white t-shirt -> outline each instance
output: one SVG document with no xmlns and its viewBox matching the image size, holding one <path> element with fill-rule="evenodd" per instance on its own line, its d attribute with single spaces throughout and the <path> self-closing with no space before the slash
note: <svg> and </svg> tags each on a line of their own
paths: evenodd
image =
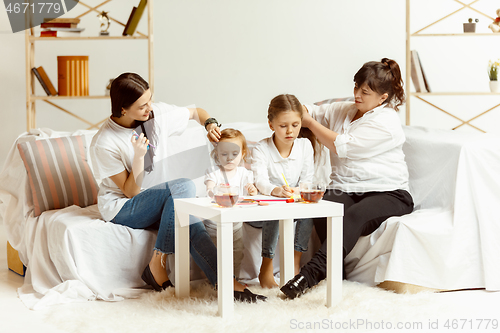
<svg viewBox="0 0 500 333">
<path fill-rule="evenodd" d="M 249 170 L 244 167 L 237 167 L 235 175 L 231 178 L 226 180 L 226 179 L 221 170 L 220 167 L 216 166 L 216 170 L 206 170 L 204 182 L 206 186 L 207 181 L 214 181 L 215 185 L 224 184 L 228 182 L 230 186 L 239 186 L 239 196 L 248 195 L 245 190 L 245 185 L 249 183 L 253 184 L 254 183 L 252 171 Z"/>
<path fill-rule="evenodd" d="M 281 156 L 273 141 L 273 136 L 260 141 L 252 151 L 252 161 L 251 168 L 254 173 L 255 185 L 260 192 L 265 195 L 270 195 L 273 189 L 285 185 L 284 175 L 290 187 L 297 187 L 300 182 L 312 182 L 314 173 L 314 152 L 311 142 L 305 138 L 299 138 L 295 139 L 290 155 L 286 159 Z"/>
<path fill-rule="evenodd" d="M 109 221 L 115 217 L 128 199 L 119 188 L 109 177 L 120 173 L 125 170 L 130 173 L 132 169 L 132 163 L 134 155 L 131 139 L 134 129 L 124 127 L 116 123 L 109 117 L 93 138 L 90 149 L 91 158 L 96 178 L 102 179 L 98 195 L 98 208 L 104 220 Z M 167 157 L 167 146 L 166 141 L 169 136 L 181 134 L 186 129 L 189 119 L 189 109 L 163 103 L 152 103 L 154 119 L 158 137 L 154 159 L 155 167 L 163 165 L 159 161 Z M 161 182 L 160 178 L 164 178 L 164 171 L 159 167 L 150 172 L 145 174 L 141 191 Z"/>
<path fill-rule="evenodd" d="M 306 106 L 312 117 L 324 126 L 339 134 L 334 143 L 338 154 L 330 153 L 332 172 L 330 176 L 331 182 L 329 188 L 337 189 L 346 192 L 364 193 L 374 191 L 389 191 L 399 189 L 409 190 L 408 181 L 408 170 L 402 148 L 405 141 L 405 136 L 398 115 L 394 109 L 385 104 L 365 113 L 361 118 L 351 122 L 357 112 L 357 108 L 354 102 L 338 102 L 330 104 L 324 104 L 320 106 L 312 105 Z"/>
<path fill-rule="evenodd" d="M 226 180 L 222 172 L 217 165 L 215 171 L 208 169 L 205 174 L 205 178 L 204 180 L 205 186 L 207 181 L 213 181 L 216 185 L 223 184 L 229 182 L 230 186 L 239 186 L 239 196 L 248 195 L 248 193 L 244 189 L 246 184 L 250 183 L 253 184 L 253 173 L 249 170 L 244 167 L 238 167 L 235 175 L 231 178 Z M 203 220 L 206 227 L 216 231 L 218 224 L 210 220 Z M 241 221 L 237 223 L 233 223 L 233 231 L 240 230 L 243 225 Z"/>
</svg>

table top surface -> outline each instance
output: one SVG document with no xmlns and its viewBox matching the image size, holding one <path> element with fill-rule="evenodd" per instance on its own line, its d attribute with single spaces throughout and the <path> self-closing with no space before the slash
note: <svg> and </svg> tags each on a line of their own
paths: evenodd
<svg viewBox="0 0 500 333">
<path fill-rule="evenodd" d="M 287 203 L 283 202 L 275 203 L 271 203 L 266 206 L 255 205 L 253 206 L 241 206 L 237 205 L 230 208 L 223 208 L 212 202 L 210 198 L 189 198 L 187 199 L 174 199 L 176 212 L 180 215 L 187 213 L 205 219 L 210 219 L 216 221 L 220 219 L 221 223 L 229 223 L 255 221 L 288 219 L 321 217 L 338 217 L 343 216 L 343 205 L 338 203 L 322 200 L 317 203 L 309 203 L 301 202 Z M 187 221 L 180 216 L 180 222 L 181 226 L 185 226 Z"/>
</svg>

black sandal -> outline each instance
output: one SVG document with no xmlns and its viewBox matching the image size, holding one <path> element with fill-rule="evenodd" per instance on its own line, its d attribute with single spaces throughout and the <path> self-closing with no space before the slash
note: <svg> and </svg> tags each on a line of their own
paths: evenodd
<svg viewBox="0 0 500 333">
<path fill-rule="evenodd" d="M 154 290 L 161 292 L 162 291 L 169 287 L 173 287 L 173 283 L 169 280 L 165 281 L 161 286 L 156 282 L 150 270 L 150 269 L 149 265 L 147 265 L 143 272 L 141 277 L 145 283 L 146 283 L 154 288 Z"/>
<path fill-rule="evenodd" d="M 252 303 L 256 303 L 258 300 L 265 301 L 267 300 L 267 297 L 265 296 L 252 293 L 249 289 L 245 288 L 244 291 L 234 291 L 234 300 L 242 302 Z"/>
</svg>

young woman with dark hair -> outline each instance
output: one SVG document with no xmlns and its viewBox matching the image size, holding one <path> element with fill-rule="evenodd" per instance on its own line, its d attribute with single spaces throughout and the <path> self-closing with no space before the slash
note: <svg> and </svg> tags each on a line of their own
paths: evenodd
<svg viewBox="0 0 500 333">
<path fill-rule="evenodd" d="M 343 252 L 344 258 L 353 248 L 360 236 L 367 235 L 377 229 L 383 221 L 392 216 L 400 216 L 413 212 L 413 202 L 408 185 L 408 171 L 402 148 L 405 138 L 397 111 L 405 101 L 400 69 L 396 61 L 385 58 L 380 61 L 366 62 L 354 77 L 354 92 L 355 102 L 340 102 L 318 106 L 304 106 L 305 111 L 301 125 L 309 128 L 323 145 L 330 149 L 331 170 L 331 182 L 324 196 L 325 200 L 342 203 L 344 207 L 343 232 Z M 296 276 L 281 288 L 282 292 L 293 299 L 326 278 L 326 219 L 315 219 L 315 227 L 322 244 L 321 248 Z"/>
<path fill-rule="evenodd" d="M 220 139 L 220 131 L 217 121 L 201 108 L 182 108 L 162 103 L 152 103 L 152 95 L 147 82 L 135 73 L 124 73 L 113 81 L 110 92 L 112 109 L 112 115 L 102 126 L 93 139 L 90 150 L 97 178 L 102 179 L 98 197 L 98 207 L 104 220 L 136 229 L 154 228 L 159 230 L 152 257 L 142 274 L 142 279 L 156 290 L 161 291 L 172 285 L 165 269 L 166 256 L 173 253 L 175 248 L 174 239 L 175 224 L 174 198 L 187 198 L 195 196 L 196 190 L 194 183 L 188 179 L 177 179 L 166 183 L 163 179 L 162 163 L 153 168 L 155 163 L 167 157 L 165 147 L 169 137 L 183 133 L 191 118 L 206 127 L 208 138 L 215 143 Z M 192 257 L 205 274 L 212 285 L 217 284 L 217 251 L 201 221 L 191 216 L 190 225 L 190 250 Z M 265 297 L 252 293 L 234 279 L 234 296 L 236 300 L 252 302 Z"/>
</svg>

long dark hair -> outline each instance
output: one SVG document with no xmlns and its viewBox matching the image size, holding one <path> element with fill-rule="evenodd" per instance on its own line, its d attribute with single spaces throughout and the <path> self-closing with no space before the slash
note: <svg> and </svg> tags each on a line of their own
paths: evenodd
<svg viewBox="0 0 500 333">
<path fill-rule="evenodd" d="M 271 121 L 281 113 L 283 112 L 290 111 L 297 112 L 302 120 L 303 116 L 303 109 L 302 105 L 299 101 L 294 95 L 288 94 L 283 94 L 277 96 L 271 100 L 268 110 L 268 120 Z M 313 133 L 309 128 L 301 127 L 298 137 L 301 138 L 307 138 L 311 143 L 313 148 L 315 161 L 320 155 L 322 146 Z"/>
<path fill-rule="evenodd" d="M 383 58 L 380 62 L 374 61 L 365 63 L 359 71 L 354 75 L 354 81 L 359 88 L 365 81 L 370 88 L 370 89 L 381 95 L 387 92 L 388 96 L 385 102 L 392 106 L 397 111 L 399 111 L 399 107 L 405 103 L 405 96 L 400 68 L 397 62 L 391 59 Z"/>
<path fill-rule="evenodd" d="M 148 82 L 144 80 L 141 76 L 135 73 L 124 73 L 113 80 L 110 90 L 111 106 L 112 116 L 118 118 L 122 117 L 122 109 L 128 109 L 150 88 Z M 144 170 L 150 173 L 153 169 L 153 158 L 155 155 L 155 148 L 158 144 L 158 134 L 155 124 L 153 111 L 151 111 L 148 120 L 146 121 L 136 121 L 136 127 L 139 134 L 144 132 L 144 136 L 150 141 L 151 145 L 149 148 L 144 160 Z"/>
</svg>

